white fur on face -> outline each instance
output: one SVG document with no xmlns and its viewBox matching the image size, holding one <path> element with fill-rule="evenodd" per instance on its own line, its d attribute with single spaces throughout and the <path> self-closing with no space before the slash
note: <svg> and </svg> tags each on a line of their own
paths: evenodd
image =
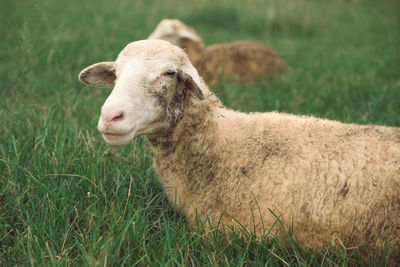
<svg viewBox="0 0 400 267">
<path fill-rule="evenodd" d="M 105 102 L 102 108 L 102 114 L 99 119 L 98 128 L 103 134 L 104 139 L 109 143 L 115 145 L 123 145 L 128 143 L 137 136 L 151 132 L 154 127 L 152 123 L 158 120 L 162 115 L 162 109 L 156 102 L 154 98 L 150 97 L 147 92 L 149 82 L 159 79 L 156 70 L 152 70 L 153 68 L 157 69 L 157 66 L 152 66 L 149 65 L 140 60 L 129 60 L 119 65 L 119 70 L 116 84 L 112 92 Z M 103 121 L 102 116 L 111 109 L 111 111 L 119 110 L 125 115 L 122 121 L 109 125 Z M 153 84 L 159 87 L 166 86 L 169 80 L 161 80 Z M 154 88 L 155 91 L 160 88 Z"/>
<path fill-rule="evenodd" d="M 200 92 L 200 98 L 209 91 L 195 69 L 191 64 L 183 50 L 166 41 L 160 40 L 143 40 L 128 44 L 120 53 L 116 61 L 112 64 L 115 71 L 114 89 L 103 105 L 101 115 L 98 124 L 98 128 L 107 142 L 114 145 L 123 145 L 128 143 L 135 137 L 141 135 L 154 134 L 167 129 L 176 121 L 180 114 L 174 113 L 173 107 L 169 106 L 176 92 L 178 84 L 178 73 L 183 73 L 191 78 Z M 85 71 L 85 78 L 90 77 L 91 71 Z M 96 72 L 97 78 L 101 79 L 102 72 Z M 173 71 L 172 76 L 169 71 Z"/>
</svg>

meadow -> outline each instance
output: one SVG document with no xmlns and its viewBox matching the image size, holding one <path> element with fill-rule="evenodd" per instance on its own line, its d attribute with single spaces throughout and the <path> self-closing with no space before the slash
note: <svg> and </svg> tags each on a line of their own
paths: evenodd
<svg viewBox="0 0 400 267">
<path fill-rule="evenodd" d="M 208 45 L 236 40 L 253 40 L 266 43 L 278 51 L 290 68 L 289 75 L 248 85 L 234 84 L 224 80 L 212 89 L 227 107 L 244 111 L 274 111 L 317 116 L 350 123 L 377 124 L 400 127 L 400 2 L 396 0 L 340 0 L 332 1 L 310 0 L 254 0 L 242 1 L 220 0 L 178 1 L 132 0 L 108 1 L 104 0 L 68 1 L 46 0 L 26 0 L 22 1 L 0 1 L 0 266 L 55 266 L 212 265 L 232 266 L 249 265 L 263 266 L 314 265 L 386 265 L 400 258 L 400 247 L 374 254 L 360 248 L 343 248 L 339 243 L 320 250 L 313 250 L 299 246 L 294 240 L 285 243 L 272 236 L 266 236 L 259 240 L 245 231 L 230 236 L 229 240 L 215 233 L 210 235 L 201 230 L 190 232 L 182 215 L 170 206 L 157 181 L 146 139 L 139 137 L 126 147 L 112 147 L 104 142 L 96 128 L 101 106 L 111 90 L 86 86 L 77 81 L 77 74 L 85 67 L 98 61 L 112 61 L 128 42 L 146 38 L 162 18 L 178 18 L 195 28 Z"/>
</svg>

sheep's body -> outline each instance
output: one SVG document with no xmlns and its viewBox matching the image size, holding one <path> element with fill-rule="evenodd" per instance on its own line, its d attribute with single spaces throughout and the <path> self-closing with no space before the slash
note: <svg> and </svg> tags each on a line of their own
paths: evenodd
<svg viewBox="0 0 400 267">
<path fill-rule="evenodd" d="M 276 113 L 261 113 L 245 114 L 226 109 L 204 83 L 182 49 L 160 40 L 147 40 L 130 43 L 120 54 L 115 62 L 98 63 L 84 69 L 79 76 L 81 81 L 93 85 L 115 87 L 103 106 L 98 127 L 107 142 L 119 145 L 128 144 L 135 136 L 144 135 L 149 141 L 159 179 L 171 203 L 176 204 L 182 210 L 191 226 L 196 225 L 196 217 L 203 221 L 209 216 L 210 225 L 244 225 L 249 230 L 261 234 L 265 228 L 273 228 L 279 233 L 283 232 L 271 210 L 279 217 L 286 227 L 293 225 L 294 234 L 300 243 L 313 247 L 319 247 L 333 237 L 340 238 L 346 245 L 356 245 L 376 239 L 380 244 L 387 236 L 390 246 L 400 243 L 400 128 L 379 126 L 347 124 L 327 120 Z"/>
<path fill-rule="evenodd" d="M 188 55 L 192 63 L 209 86 L 215 85 L 219 80 L 222 77 L 238 82 L 252 82 L 262 78 L 272 78 L 279 73 L 286 73 L 287 69 L 286 65 L 277 52 L 270 47 L 258 42 L 248 41 L 240 41 L 236 42 L 212 45 L 208 47 L 205 47 L 200 37 L 193 29 L 188 27 L 178 20 L 173 20 L 165 19 L 159 23 L 156 29 L 149 37 L 149 39 L 161 39 L 166 40 L 184 49 Z"/>
<path fill-rule="evenodd" d="M 212 45 L 208 47 L 202 52 L 201 57 L 196 60 L 196 57 L 188 57 L 193 58 L 192 62 L 200 74 L 208 84 L 213 85 L 217 84 L 220 77 L 225 77 L 234 81 L 240 82 L 244 81 L 249 82 L 255 81 L 263 77 L 266 78 L 272 78 L 279 73 L 287 73 L 287 68 L 283 61 L 275 51 L 266 45 L 257 42 L 243 41 L 222 44 Z M 190 55 L 189 49 L 186 49 Z"/>
<path fill-rule="evenodd" d="M 158 175 L 171 203 L 179 203 L 191 225 L 195 225 L 196 213 L 203 221 L 209 213 L 214 227 L 222 216 L 221 222 L 226 225 L 236 224 L 236 221 L 252 230 L 254 223 L 259 234 L 263 225 L 268 228 L 275 224 L 276 220 L 270 209 L 289 227 L 293 222 L 295 237 L 303 244 L 313 247 L 319 247 L 330 240 L 331 231 L 343 241 L 354 245 L 379 233 L 381 237 L 387 235 L 391 244 L 399 242 L 400 232 L 400 129 L 380 126 L 362 126 L 306 117 L 301 117 L 277 113 L 257 113 L 249 115 L 228 110 L 220 106 L 214 95 L 209 95 L 204 102 L 188 107 L 182 120 L 170 135 L 150 138 L 151 149 Z"/>
</svg>

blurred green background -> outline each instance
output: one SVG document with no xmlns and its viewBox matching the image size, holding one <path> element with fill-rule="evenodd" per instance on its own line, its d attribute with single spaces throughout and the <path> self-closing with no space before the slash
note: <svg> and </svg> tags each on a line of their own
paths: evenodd
<svg viewBox="0 0 400 267">
<path fill-rule="evenodd" d="M 336 248 L 313 251 L 300 247 L 294 242 L 286 244 L 272 238 L 258 242 L 252 236 L 244 243 L 242 235 L 232 236 L 230 242 L 221 237 L 189 232 L 181 215 L 169 206 L 152 169 L 146 141 L 139 137 L 130 145 L 121 148 L 107 146 L 96 129 L 100 108 L 111 89 L 90 88 L 78 82 L 77 75 L 85 67 L 96 62 L 114 60 L 122 48 L 131 41 L 145 39 L 163 18 L 177 18 L 196 29 L 207 45 L 238 40 L 251 40 L 263 42 L 276 49 L 290 68 L 289 75 L 248 85 L 239 85 L 223 81 L 212 89 L 228 107 L 244 111 L 277 111 L 310 115 L 348 122 L 400 126 L 400 2 L 396 0 L 338 0 L 334 1 L 312 0 L 260 0 L 238 1 L 224 0 L 176 1 L 134 0 L 107 1 L 103 0 L 69 1 L 41 0 L 0 1 L 0 265 L 117 265 L 151 264 L 192 265 L 295 264 L 299 265 L 385 263 L 387 258 L 374 255 L 360 256 L 363 252 L 357 249 L 342 251 Z M 399 251 L 389 251 L 385 255 L 391 257 Z"/>
</svg>

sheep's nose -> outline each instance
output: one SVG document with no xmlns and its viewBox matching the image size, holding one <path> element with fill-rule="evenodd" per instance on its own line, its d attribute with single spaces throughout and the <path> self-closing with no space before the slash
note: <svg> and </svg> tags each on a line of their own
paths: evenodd
<svg viewBox="0 0 400 267">
<path fill-rule="evenodd" d="M 124 117 L 124 112 L 118 109 L 107 107 L 103 107 L 102 109 L 101 116 L 104 123 L 108 124 L 112 124 L 117 122 L 123 119 Z"/>
</svg>

